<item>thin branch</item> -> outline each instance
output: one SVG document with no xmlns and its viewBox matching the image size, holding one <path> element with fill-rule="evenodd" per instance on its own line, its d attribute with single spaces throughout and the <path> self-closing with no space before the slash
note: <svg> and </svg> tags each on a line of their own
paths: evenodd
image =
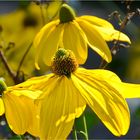
<svg viewBox="0 0 140 140">
<path fill-rule="evenodd" d="M 27 49 L 22 58 L 17 69 L 16 77 L 18 77 L 20 70 L 25 59 L 33 43 L 30 43 L 30 44 Z"/>
<path fill-rule="evenodd" d="M 130 6 L 129 4 L 127 15 L 126 13 L 126 15 L 121 23 L 119 31 L 118 39 L 115 41 L 114 42 L 113 47 L 111 49 L 112 54 L 116 54 L 120 46 L 119 42 L 120 43 L 119 37 L 120 38 L 121 31 L 124 29 L 127 24 L 131 19 L 132 18 L 136 15 L 140 15 L 139 13 L 139 9 L 135 9 L 137 10 L 134 12 L 130 12 L 130 8 L 129 10 Z M 101 63 L 100 64 L 99 68 L 104 68 L 109 64 L 104 60 L 102 59 Z M 117 15 L 117 16 L 120 22 L 120 16 L 118 12 Z M 116 16 L 116 11 L 115 14 Z"/>
<path fill-rule="evenodd" d="M 16 75 L 11 68 L 8 63 L 6 58 L 1 50 L 0 51 L 0 57 L 6 69 L 11 77 L 16 84 Z"/>
<path fill-rule="evenodd" d="M 41 14 L 43 25 L 44 26 L 46 22 L 45 23 L 45 19 L 43 11 L 42 3 L 40 2 L 39 8 L 40 7 Z"/>
</svg>

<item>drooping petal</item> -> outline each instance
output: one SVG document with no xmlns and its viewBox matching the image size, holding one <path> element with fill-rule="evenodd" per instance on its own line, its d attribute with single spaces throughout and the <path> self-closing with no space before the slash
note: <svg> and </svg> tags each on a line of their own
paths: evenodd
<svg viewBox="0 0 140 140">
<path fill-rule="evenodd" d="M 24 121 L 26 121 L 26 122 L 28 121 L 28 127 L 25 128 L 31 135 L 36 136 L 38 137 L 40 133 L 39 123 L 40 119 L 39 115 L 40 113 L 40 106 L 38 105 L 39 106 L 34 105 L 34 99 L 38 98 L 38 97 L 44 93 L 41 92 L 47 90 L 45 84 L 50 85 L 47 82 L 47 81 L 49 78 L 52 80 L 48 81 L 52 83 L 53 75 L 54 74 L 50 74 L 48 75 L 38 77 L 34 77 L 20 84 L 10 87 L 8 87 L 7 92 L 5 95 L 6 97 L 10 99 L 9 96 L 7 97 L 7 93 L 9 93 L 11 95 L 10 97 L 17 98 L 19 97 L 19 101 L 20 99 L 22 103 L 24 103 L 25 108 L 20 108 L 20 104 L 19 107 L 23 112 L 25 112 L 20 115 L 23 115 L 24 114 L 29 116 L 29 118 L 27 121 L 24 117 Z M 13 118 L 9 121 L 11 129 L 16 133 L 19 133 L 17 129 L 18 126 L 13 125 L 13 124 L 15 120 L 13 119 L 15 115 L 16 114 L 13 114 Z M 23 120 L 21 118 L 19 121 L 21 124 Z M 8 113 L 7 111 L 8 116 L 10 116 L 9 111 Z M 11 105 L 12 103 L 14 104 L 11 99 Z M 13 110 L 13 107 L 11 107 L 11 110 Z M 22 110 L 23 109 L 24 109 L 27 108 L 27 110 Z M 15 102 L 17 101 L 15 98 Z M 55 81 L 54 84 L 56 84 Z M 19 103 L 18 101 L 17 104 Z M 17 110 L 16 108 L 15 111 Z M 28 112 L 27 114 L 25 113 Z"/>
<path fill-rule="evenodd" d="M 113 85 L 113 87 L 117 88 L 120 93 L 122 93 L 122 95 L 126 98 L 140 98 L 140 91 L 139 93 L 140 89 L 140 84 L 134 84 L 126 83 L 120 82 L 122 83 L 116 82 L 114 82 Z"/>
<path fill-rule="evenodd" d="M 15 95 L 16 96 L 20 96 L 18 97 L 22 96 L 26 96 L 28 98 L 33 99 L 37 99 L 42 93 L 43 92 L 37 89 L 31 89 L 31 90 L 24 87 L 20 87 L 18 88 L 15 86 L 16 87 L 12 86 L 14 87 L 9 87 L 7 88 L 7 92 L 9 92 Z"/>
<path fill-rule="evenodd" d="M 5 111 L 6 109 L 5 113 L 6 119 L 9 125 L 9 126 L 14 132 L 15 133 L 19 135 L 20 134 L 24 134 L 27 130 L 29 126 L 29 124 L 31 120 L 30 116 L 30 112 L 28 110 L 28 105 L 25 101 L 25 99 L 23 103 L 23 99 L 21 99 L 25 97 L 20 97 L 19 99 L 19 97 L 14 95 L 14 94 L 9 93 L 5 93 L 3 97 L 4 104 L 5 106 Z"/>
<path fill-rule="evenodd" d="M 46 90 L 48 90 L 46 86 L 47 85 L 51 84 L 47 82 L 49 81 L 47 80 L 50 79 L 50 80 L 49 82 L 53 82 L 52 81 L 50 81 L 55 79 L 53 78 L 54 76 L 54 74 L 49 74 L 47 75 L 35 77 L 33 77 L 24 82 L 14 86 L 8 88 L 9 91 L 10 89 L 10 91 L 14 89 L 14 95 L 15 93 L 18 97 L 19 96 L 23 95 L 33 99 L 35 99 L 44 94 L 42 93 Z M 54 85 L 56 83 L 53 81 Z M 28 92 L 23 92 L 26 90 Z"/>
<path fill-rule="evenodd" d="M 85 108 L 85 103 L 81 96 L 78 92 L 74 87 L 71 81 L 64 76 L 65 77 L 59 77 L 59 80 L 56 85 L 51 91 L 51 93 L 47 93 L 48 96 L 47 96 L 43 98 L 45 99 L 40 101 L 42 106 L 41 107 L 40 120 L 41 120 L 40 124 L 41 134 L 41 138 L 44 139 L 65 139 L 69 134 L 72 129 L 73 124 L 76 117 L 79 117 L 84 110 Z M 51 85 L 48 86 L 51 88 Z"/>
<path fill-rule="evenodd" d="M 101 35 L 96 28 L 86 21 L 82 20 L 81 20 L 77 18 L 76 20 L 86 35 L 86 38 L 87 36 L 89 46 L 96 52 L 104 59 L 108 62 L 110 62 L 112 59 L 111 53 L 108 46 L 105 41 L 103 37 Z"/>
<path fill-rule="evenodd" d="M 40 123 L 39 125 L 40 121 L 40 115 L 39 117 L 40 111 L 40 105 L 36 106 L 33 100 L 27 100 L 26 98 L 26 102 L 28 103 L 28 108 L 30 112 L 30 114 L 29 114 L 31 118 L 29 126 L 27 130 L 28 133 L 34 136 L 39 137 L 40 133 Z"/>
<path fill-rule="evenodd" d="M 48 35 L 45 40 L 46 44 L 44 45 L 47 46 L 42 49 L 42 54 L 43 60 L 46 65 L 50 66 L 51 64 L 52 57 L 53 57 L 58 48 L 58 47 L 62 47 L 58 45 L 62 44 L 61 43 L 62 35 L 63 35 L 64 25 L 62 24 L 58 24 L 60 25 L 55 26 L 55 28 L 53 28 L 53 29 Z"/>
<path fill-rule="evenodd" d="M 130 44 L 131 44 L 131 42 L 128 36 L 121 32 L 111 28 L 106 28 L 98 27 L 93 25 L 100 33 L 105 40 L 108 41 L 118 40 L 126 42 Z"/>
<path fill-rule="evenodd" d="M 94 70 L 90 71 L 92 70 L 88 71 L 87 69 L 88 73 L 89 73 L 97 77 L 101 77 L 104 81 L 110 81 L 111 85 L 112 86 L 119 91 L 119 93 L 123 95 L 126 98 L 140 98 L 140 84 L 135 84 L 122 82 L 120 78 L 114 73 L 110 71 L 106 70 Z M 85 74 L 86 76 L 87 71 Z"/>
<path fill-rule="evenodd" d="M 111 85 L 110 81 L 107 82 L 102 79 L 102 77 L 97 77 L 97 75 L 94 76 L 94 75 L 84 69 L 80 69 L 75 72 L 75 75 L 72 76 L 72 79 L 75 85 L 87 103 L 97 115 L 109 130 L 116 136 L 125 135 L 128 130 L 130 123 L 130 116 L 128 107 L 126 102 L 122 95 L 112 86 Z"/>
<path fill-rule="evenodd" d="M 106 20 L 93 16 L 83 15 L 85 16 L 81 16 L 77 18 L 83 19 L 89 22 L 93 25 L 96 25 L 101 27 L 110 28 L 114 28 L 111 23 L 110 23 Z"/>
<path fill-rule="evenodd" d="M 55 26 L 60 22 L 57 20 L 50 22 L 47 24 L 42 28 L 41 29 L 37 34 L 34 39 L 34 42 L 33 43 L 35 48 L 41 47 L 41 45 L 44 41 L 48 35 L 50 30 L 51 30 L 53 26 Z"/>
<path fill-rule="evenodd" d="M 109 81 L 109 79 L 112 80 L 119 82 L 121 82 L 121 80 L 114 72 L 107 70 L 103 69 L 105 70 L 101 69 L 97 69 L 91 70 L 86 69 L 86 72 L 83 68 L 79 68 L 78 70 L 79 74 L 80 72 L 86 76 L 90 75 L 88 74 L 95 76 L 96 77 L 100 77 L 104 80 Z"/>
<path fill-rule="evenodd" d="M 41 54 L 42 56 L 42 51 L 43 51 L 46 46 L 47 48 L 47 44 L 46 39 L 50 33 L 55 27 L 58 23 L 60 21 L 56 20 L 58 21 L 53 21 L 45 25 L 36 36 L 33 42 L 33 44 L 36 49 L 36 50 L 35 65 L 37 69 L 40 69 L 38 65 L 38 61 Z"/>
<path fill-rule="evenodd" d="M 85 15 L 87 16 L 82 16 L 78 18 L 83 19 L 86 21 L 87 21 L 94 26 L 106 41 L 110 41 L 117 40 L 124 41 L 130 43 L 131 43 L 131 42 L 128 36 L 123 33 L 116 30 L 114 28 L 112 25 L 112 24 L 105 20 L 94 16 L 89 16 Z"/>
<path fill-rule="evenodd" d="M 77 59 L 78 63 L 82 64 L 86 61 L 87 57 L 87 39 L 83 31 L 82 31 L 77 23 L 73 21 L 74 22 L 70 22 L 66 24 L 65 23 L 65 27 L 63 37 L 63 44 L 65 49 L 68 49 L 73 51 Z"/>
<path fill-rule="evenodd" d="M 0 116 L 4 114 L 5 113 L 5 109 L 4 104 L 2 98 L 0 98 Z"/>
</svg>

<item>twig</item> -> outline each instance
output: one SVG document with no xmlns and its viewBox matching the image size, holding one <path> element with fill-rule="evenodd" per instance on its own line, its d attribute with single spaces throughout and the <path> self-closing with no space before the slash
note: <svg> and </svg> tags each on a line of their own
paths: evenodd
<svg viewBox="0 0 140 140">
<path fill-rule="evenodd" d="M 113 52 L 113 51 L 118 49 L 119 45 L 120 40 L 119 42 L 119 40 L 121 31 L 123 30 L 132 17 L 138 13 L 136 12 L 130 12 L 132 13 L 127 13 L 127 14 L 121 23 L 119 31 L 118 39 L 114 42 L 114 46 L 112 47 L 111 52 Z"/>
<path fill-rule="evenodd" d="M 3 63 L 9 74 L 15 83 L 16 83 L 16 75 L 11 68 L 8 63 L 6 58 L 1 50 L 0 51 L 0 57 Z"/>
<path fill-rule="evenodd" d="M 121 31 L 122 31 L 130 20 L 130 19 L 136 15 L 140 15 L 140 9 L 136 9 L 136 11 L 134 12 L 130 12 L 130 3 L 128 7 L 127 5 L 127 10 L 128 10 L 126 15 L 122 22 L 121 23 L 119 31 L 118 39 L 115 41 L 114 40 L 114 44 L 112 48 L 111 49 L 112 54 L 116 54 L 118 50 L 120 45 L 119 44 L 120 41 L 119 40 Z M 104 60 L 102 59 L 101 63 L 100 64 L 99 68 L 104 68 L 109 64 Z M 120 22 L 120 17 L 119 13 L 115 11 L 115 16 L 116 14 Z M 109 15 L 111 16 L 114 14 Z"/>
<path fill-rule="evenodd" d="M 31 47 L 33 43 L 30 43 L 30 44 L 27 49 L 22 58 L 17 69 L 16 78 L 19 76 L 20 70 L 23 63 Z"/>
<path fill-rule="evenodd" d="M 43 26 L 44 26 L 46 22 L 45 23 L 45 18 L 43 13 L 43 9 L 41 1 L 40 2 L 39 6 L 40 8 L 41 14 Z"/>
</svg>

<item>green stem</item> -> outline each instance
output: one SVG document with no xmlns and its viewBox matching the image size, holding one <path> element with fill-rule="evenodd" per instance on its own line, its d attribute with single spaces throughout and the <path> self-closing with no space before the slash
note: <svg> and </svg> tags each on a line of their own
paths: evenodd
<svg viewBox="0 0 140 140">
<path fill-rule="evenodd" d="M 25 58 L 27 55 L 33 43 L 32 41 L 29 45 L 22 58 L 17 69 L 17 74 L 16 75 L 17 77 L 19 73 L 22 65 L 25 59 Z"/>
<path fill-rule="evenodd" d="M 44 26 L 46 22 L 45 21 L 44 13 L 43 12 L 42 2 L 41 1 L 39 6 L 40 6 L 41 15 L 43 26 Z"/>
<path fill-rule="evenodd" d="M 23 140 L 23 136 L 21 135 L 17 135 L 19 139 L 19 140 Z"/>
<path fill-rule="evenodd" d="M 77 133 L 77 131 L 75 125 L 74 126 L 73 134 L 74 140 L 78 140 Z"/>
<path fill-rule="evenodd" d="M 15 83 L 16 81 L 16 74 L 15 74 L 10 66 L 7 61 L 6 57 L 5 57 L 3 52 L 2 51 L 1 49 L 0 52 L 0 57 L 6 69 L 13 80 Z"/>
<path fill-rule="evenodd" d="M 88 136 L 87 126 L 86 119 L 85 115 L 82 116 L 84 126 L 84 130 L 85 140 L 88 140 L 89 139 Z"/>
</svg>

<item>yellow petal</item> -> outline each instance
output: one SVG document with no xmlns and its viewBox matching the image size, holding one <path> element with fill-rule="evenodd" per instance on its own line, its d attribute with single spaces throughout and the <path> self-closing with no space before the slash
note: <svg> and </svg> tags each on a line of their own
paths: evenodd
<svg viewBox="0 0 140 140">
<path fill-rule="evenodd" d="M 81 97 L 76 89 L 74 88 L 72 83 L 71 80 L 67 79 L 67 77 L 60 77 L 60 80 L 52 90 L 51 93 L 48 93 L 49 96 L 44 97 L 44 100 L 41 100 L 41 104 L 42 104 L 40 116 L 41 123 L 40 127 L 41 131 L 41 138 L 44 139 L 50 139 L 48 138 L 55 139 L 66 139 L 72 128 L 74 121 L 75 118 L 80 116 L 83 111 L 84 111 L 85 107 L 85 103 L 83 99 Z M 50 89 L 51 88 L 50 86 L 52 85 L 49 85 Z"/>
<path fill-rule="evenodd" d="M 126 42 L 130 44 L 131 44 L 131 42 L 128 36 L 123 33 L 111 28 L 105 28 L 94 26 L 100 33 L 105 40 L 108 41 L 118 40 Z"/>
<path fill-rule="evenodd" d="M 127 42 L 131 44 L 131 42 L 128 36 L 123 33 L 116 30 L 114 28 L 112 25 L 112 24 L 105 20 L 94 16 L 82 16 L 78 18 L 83 19 L 87 21 L 99 31 L 103 38 L 107 41 L 118 40 Z"/>
<path fill-rule="evenodd" d="M 28 104 L 28 108 L 30 112 L 29 116 L 30 114 L 30 121 L 29 126 L 27 130 L 27 132 L 34 136 L 39 137 L 40 131 L 40 124 L 39 126 L 40 120 L 40 116 L 39 118 L 40 110 L 40 105 L 37 106 L 35 105 L 33 100 L 27 100 L 26 98 L 26 103 Z"/>
<path fill-rule="evenodd" d="M 104 59 L 108 62 L 110 62 L 112 59 L 111 53 L 108 46 L 107 45 L 105 41 L 97 29 L 89 23 L 83 20 L 76 19 L 78 20 L 75 21 L 77 21 L 84 32 L 86 34 L 88 41 L 89 46 L 95 51 Z"/>
<path fill-rule="evenodd" d="M 112 86 L 118 89 L 119 92 L 123 94 L 122 95 L 126 98 L 140 98 L 140 84 L 135 84 L 125 83 L 121 82 L 123 83 L 115 82 L 114 82 Z"/>
<path fill-rule="evenodd" d="M 0 98 L 0 116 L 4 114 L 5 112 L 4 104 L 2 98 Z"/>
<path fill-rule="evenodd" d="M 54 29 L 59 22 L 58 20 L 54 21 L 53 21 L 45 25 L 36 36 L 34 40 L 33 45 L 35 46 L 36 50 L 35 65 L 37 69 L 40 69 L 38 65 L 38 61 L 40 56 L 43 57 L 41 56 L 42 54 L 42 53 L 47 46 L 47 40 L 48 42 L 47 38 L 50 33 L 50 31 L 51 33 L 53 29 L 54 31 Z"/>
<path fill-rule="evenodd" d="M 29 79 L 24 82 L 14 86 L 10 87 L 9 86 L 9 91 L 10 89 L 13 90 L 11 89 L 18 90 L 16 89 L 21 90 L 27 89 L 31 91 L 32 91 L 36 90 L 34 91 L 41 91 L 39 90 L 43 88 L 42 85 L 43 87 L 44 85 L 44 89 L 46 85 L 45 84 L 49 78 L 54 76 L 54 74 L 49 74 L 47 75 L 40 76 L 36 77 L 33 77 Z"/>
<path fill-rule="evenodd" d="M 79 68 L 78 71 L 79 73 L 81 70 L 81 73 L 87 75 L 87 73 L 91 73 L 89 74 L 96 76 L 94 77 L 99 77 L 104 80 L 107 81 L 112 80 L 117 82 L 121 82 L 121 80 L 116 74 L 111 71 L 107 70 L 99 69 L 90 70 L 86 69 L 86 72 L 83 68 Z"/>
<path fill-rule="evenodd" d="M 130 123 L 130 116 L 128 107 L 126 102 L 122 95 L 109 83 L 103 80 L 102 77 L 96 77 L 96 75 L 94 76 L 95 75 L 89 72 L 91 71 L 87 71 L 84 69 L 80 69 L 82 70 L 78 70 L 72 78 L 73 81 L 75 85 L 87 103 L 97 115 L 105 125 L 113 134 L 117 136 L 124 135 L 127 133 Z"/>
<path fill-rule="evenodd" d="M 67 49 L 72 50 L 74 53 L 77 59 L 78 63 L 82 64 L 86 61 L 87 57 L 87 39 L 83 31 L 82 31 L 77 23 L 73 21 L 74 22 L 70 22 L 66 24 L 65 23 L 65 28 L 63 36 L 63 40 L 64 48 Z"/>
<path fill-rule="evenodd" d="M 43 60 L 46 65 L 50 66 L 51 64 L 52 57 L 53 57 L 58 48 L 58 47 L 62 47 L 58 45 L 60 45 L 61 38 L 62 40 L 63 29 L 63 27 L 64 29 L 63 24 L 62 24 L 55 26 L 55 27 L 46 38 L 46 40 L 45 38 L 46 42 L 45 46 L 42 50 L 42 54 Z"/>
<path fill-rule="evenodd" d="M 10 87 L 8 87 L 8 91 L 12 92 L 11 93 L 16 95 L 17 96 L 25 96 L 31 99 L 41 99 L 53 90 L 53 89 L 56 85 L 58 81 L 59 83 L 59 76 L 53 74 L 49 74 L 47 75 L 35 77 L 33 77 L 24 82 L 14 86 Z M 26 90 L 27 92 L 27 93 L 25 92 Z M 50 88 L 51 87 L 53 88 Z"/>
<path fill-rule="evenodd" d="M 44 39 L 48 36 L 49 32 L 52 28 L 53 27 L 54 27 L 60 22 L 57 20 L 50 22 L 47 24 L 42 28 L 41 29 L 37 34 L 34 39 L 33 44 L 35 48 L 41 47 L 41 44 L 46 40 Z"/>
<path fill-rule="evenodd" d="M 110 28 L 114 28 L 112 25 L 112 24 L 105 20 L 104 19 L 93 16 L 89 16 L 85 15 L 78 18 L 83 19 L 89 22 L 93 25 L 96 25 L 101 27 Z"/>
<path fill-rule="evenodd" d="M 27 110 L 24 110 L 28 113 L 27 115 L 29 116 L 28 123 L 28 128 L 27 126 L 26 131 L 32 135 L 38 137 L 40 133 L 39 132 L 40 128 L 39 127 L 39 123 L 40 119 L 39 117 L 40 105 L 36 106 L 34 103 L 34 99 L 38 98 L 42 93 L 39 89 L 43 85 L 44 85 L 45 81 L 47 80 L 49 76 L 46 75 L 46 76 L 35 77 L 28 80 L 27 81 L 17 85 L 16 86 L 8 87 L 8 89 L 5 94 L 6 97 L 8 92 L 12 97 L 12 95 L 17 98 L 23 102 L 24 104 L 25 102 L 25 108 L 27 108 Z M 13 125 L 12 127 L 10 123 L 10 125 L 13 130 Z M 43 82 L 43 84 L 39 84 L 41 83 L 39 82 Z M 21 109 L 21 111 L 24 111 L 22 108 Z M 45 88 L 45 87 L 46 86 L 42 87 Z M 50 76 L 52 75 L 51 73 Z M 27 121 L 26 119 L 25 121 Z"/>
<path fill-rule="evenodd" d="M 121 81 L 119 77 L 114 73 L 110 71 L 106 70 L 92 70 L 91 72 L 91 70 L 87 73 L 91 73 L 93 74 L 97 77 L 101 77 L 104 81 L 110 82 L 113 87 L 118 90 L 120 94 L 121 94 L 126 98 L 140 98 L 140 84 L 125 83 Z"/>
<path fill-rule="evenodd" d="M 39 126 L 40 118 L 40 104 L 36 101 L 38 103 L 36 107 L 36 105 L 34 105 L 34 100 L 30 100 L 33 99 L 39 98 L 37 99 L 42 100 L 46 95 L 47 97 L 49 93 L 50 94 L 57 84 L 58 82 L 59 84 L 60 80 L 59 76 L 55 76 L 54 74 L 48 74 L 48 75 L 36 77 L 34 77 L 22 83 L 12 87 L 8 87 L 8 89 L 7 91 L 16 96 L 18 96 L 23 99 L 21 100 L 26 103 L 27 106 L 28 104 L 28 111 L 31 113 L 28 113 L 30 117 L 30 123 L 28 129 L 27 128 L 28 133 L 29 133 L 34 136 L 40 136 L 40 124 Z M 39 93 L 38 92 L 42 91 L 41 94 Z M 24 97 L 26 101 L 23 101 Z M 81 109 L 77 109 L 77 113 L 79 110 Z M 36 96 L 33 95 L 35 94 Z M 26 91 L 28 92 L 25 92 Z M 78 116 L 78 113 L 77 114 Z"/>
<path fill-rule="evenodd" d="M 29 90 L 28 89 L 23 87 L 24 88 L 17 88 L 13 86 L 14 87 L 8 87 L 7 92 L 11 92 L 10 93 L 15 95 L 16 96 L 25 96 L 31 99 L 37 99 L 42 93 L 43 92 L 37 89 L 35 90 L 36 89 L 31 90 L 33 89 Z"/>
<path fill-rule="evenodd" d="M 25 97 L 20 98 L 19 97 L 9 93 L 5 93 L 3 97 L 3 99 L 5 106 L 5 115 L 10 128 L 15 132 L 13 133 L 19 134 L 17 135 L 24 134 L 27 130 L 27 129 L 29 126 L 30 120 L 31 122 L 30 116 L 30 112 L 28 110 L 28 105 L 25 101 L 24 99 L 24 103 L 22 99 L 23 98 Z"/>
</svg>

